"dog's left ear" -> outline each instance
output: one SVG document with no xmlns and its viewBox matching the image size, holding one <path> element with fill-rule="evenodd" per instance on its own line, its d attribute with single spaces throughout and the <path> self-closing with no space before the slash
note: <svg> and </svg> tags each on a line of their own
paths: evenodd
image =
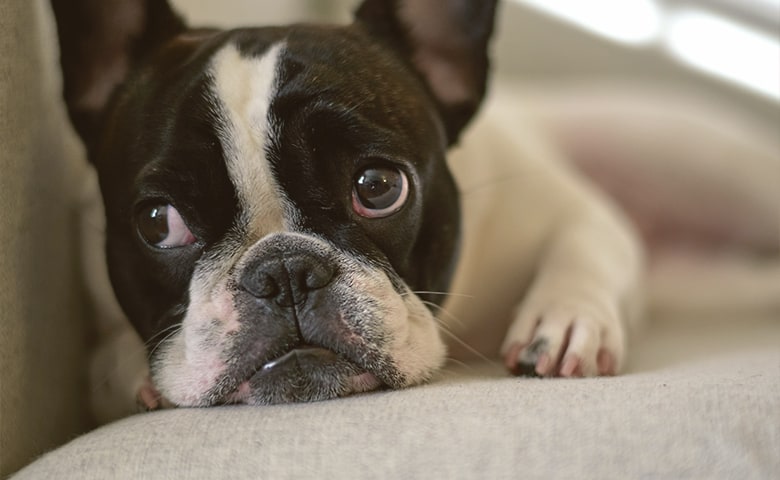
<svg viewBox="0 0 780 480">
<path fill-rule="evenodd" d="M 72 123 L 84 142 L 89 148 L 97 130 L 102 112 L 115 88 L 121 84 L 134 66 L 166 41 L 185 30 L 185 25 L 165 0 L 51 0 L 58 32 L 63 79 L 64 96 Z"/>
<path fill-rule="evenodd" d="M 372 33 L 392 45 L 410 60 L 427 84 L 436 101 L 443 117 L 449 144 L 455 144 L 463 128 L 475 114 L 486 92 L 489 65 L 488 44 L 492 34 L 497 0 L 365 0 L 356 12 L 356 20 L 364 25 Z"/>
</svg>

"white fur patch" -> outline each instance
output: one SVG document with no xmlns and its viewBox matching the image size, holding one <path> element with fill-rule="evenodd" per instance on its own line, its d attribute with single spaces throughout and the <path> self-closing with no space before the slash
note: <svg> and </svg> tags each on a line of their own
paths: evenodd
<svg viewBox="0 0 780 480">
<path fill-rule="evenodd" d="M 273 134 L 269 117 L 269 108 L 275 92 L 278 60 L 284 45 L 280 43 L 270 47 L 266 53 L 258 57 L 244 57 L 233 44 L 227 45 L 214 56 L 211 67 L 216 112 L 219 118 L 218 135 L 223 146 L 228 174 L 236 190 L 240 213 L 240 233 L 233 242 L 223 245 L 222 253 L 217 260 L 201 262 L 194 273 L 190 286 L 191 301 L 180 332 L 174 335 L 163 345 L 154 366 L 158 387 L 176 403 L 194 406 L 212 385 L 225 367 L 219 356 L 223 333 L 238 329 L 237 313 L 232 308 L 232 296 L 226 289 L 230 270 L 253 243 L 271 233 L 288 230 L 285 213 L 294 211 L 282 194 L 272 172 L 266 153 L 269 135 Z"/>
<path fill-rule="evenodd" d="M 266 154 L 266 148 L 271 130 L 269 108 L 275 92 L 278 59 L 284 45 L 280 43 L 274 45 L 261 57 L 244 57 L 234 45 L 228 45 L 216 54 L 213 60 L 211 74 L 214 80 L 214 91 L 223 123 L 219 133 L 225 153 L 229 176 L 236 189 L 240 207 L 249 233 L 257 240 L 269 232 L 284 230 L 284 213 L 291 210 L 285 207 L 285 201 L 273 175 Z"/>
</svg>

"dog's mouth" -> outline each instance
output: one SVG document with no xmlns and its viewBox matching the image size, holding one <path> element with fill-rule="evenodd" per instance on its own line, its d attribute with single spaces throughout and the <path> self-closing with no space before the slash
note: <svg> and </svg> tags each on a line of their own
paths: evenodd
<svg viewBox="0 0 780 480">
<path fill-rule="evenodd" d="M 387 270 L 373 267 L 340 252 L 317 238 L 296 234 L 274 234 L 260 241 L 242 254 L 246 259 L 238 262 L 231 273 L 205 284 L 196 283 L 192 288 L 196 293 L 188 306 L 182 329 L 152 353 L 152 376 L 161 393 L 173 403 L 182 406 L 210 406 L 234 403 L 256 405 L 321 401 L 383 388 L 398 389 L 426 381 L 441 364 L 445 353 L 434 319 L 421 300 L 398 279 L 394 282 Z M 332 264 L 335 271 L 327 284 L 312 284 L 308 275 L 316 267 Z M 283 291 L 281 297 L 266 298 L 260 287 Z M 237 283 L 246 277 L 253 293 Z"/>
<path fill-rule="evenodd" d="M 326 348 L 308 344 L 300 344 L 282 355 L 263 364 L 249 375 L 228 398 L 228 403 L 265 404 L 272 404 L 319 401 L 378 389 L 384 386 L 383 382 L 374 374 L 360 367 L 342 355 Z"/>
<path fill-rule="evenodd" d="M 325 348 L 307 344 L 301 344 L 283 355 L 264 364 L 253 376 L 267 374 L 275 370 L 289 368 L 291 362 L 298 364 L 316 363 L 332 361 L 339 355 L 334 352 Z"/>
</svg>

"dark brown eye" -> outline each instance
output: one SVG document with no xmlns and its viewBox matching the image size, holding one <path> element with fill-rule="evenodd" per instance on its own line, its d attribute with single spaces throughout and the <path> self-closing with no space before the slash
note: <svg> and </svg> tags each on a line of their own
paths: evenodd
<svg viewBox="0 0 780 480">
<path fill-rule="evenodd" d="M 139 233 L 143 240 L 150 245 L 160 248 L 171 248 L 193 244 L 196 240 L 194 236 L 189 229 L 176 209 L 170 205 L 150 205 L 141 209 L 138 213 L 136 220 Z"/>
<path fill-rule="evenodd" d="M 372 166 L 362 170 L 355 176 L 352 199 L 353 209 L 360 215 L 367 218 L 383 218 L 398 212 L 408 199 L 409 183 L 405 174 L 397 168 L 390 166 Z"/>
</svg>

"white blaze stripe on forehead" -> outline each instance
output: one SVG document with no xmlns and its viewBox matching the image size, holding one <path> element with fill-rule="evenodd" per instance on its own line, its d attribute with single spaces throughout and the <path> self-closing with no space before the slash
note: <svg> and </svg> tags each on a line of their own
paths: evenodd
<svg viewBox="0 0 780 480">
<path fill-rule="evenodd" d="M 242 246 L 225 252 L 219 259 L 202 262 L 197 266 L 190 285 L 190 301 L 181 329 L 162 342 L 152 367 L 156 385 L 168 399 L 179 405 L 202 406 L 209 400 L 204 396 L 214 386 L 226 366 L 221 356 L 223 331 L 236 329 L 238 313 L 233 310 L 232 295 L 225 289 L 230 269 L 252 243 L 269 234 L 285 230 L 285 212 L 291 212 L 273 176 L 265 149 L 272 130 L 269 119 L 269 107 L 275 92 L 277 63 L 283 44 L 273 45 L 263 56 L 244 58 L 234 45 L 227 45 L 214 56 L 209 73 L 213 81 L 214 106 L 218 119 L 217 133 L 223 148 L 228 175 L 236 191 L 241 214 Z"/>
<path fill-rule="evenodd" d="M 273 175 L 266 153 L 269 134 L 273 134 L 269 119 L 269 107 L 275 92 L 278 60 L 284 44 L 278 43 L 269 48 L 261 57 L 243 57 L 235 45 L 229 44 L 216 54 L 213 60 L 211 74 L 214 81 L 214 91 L 218 104 L 218 113 L 224 123 L 219 128 L 218 134 L 223 146 L 228 173 L 236 191 L 243 220 L 250 235 L 256 239 L 270 232 L 285 230 L 285 212 L 284 199 Z"/>
</svg>

